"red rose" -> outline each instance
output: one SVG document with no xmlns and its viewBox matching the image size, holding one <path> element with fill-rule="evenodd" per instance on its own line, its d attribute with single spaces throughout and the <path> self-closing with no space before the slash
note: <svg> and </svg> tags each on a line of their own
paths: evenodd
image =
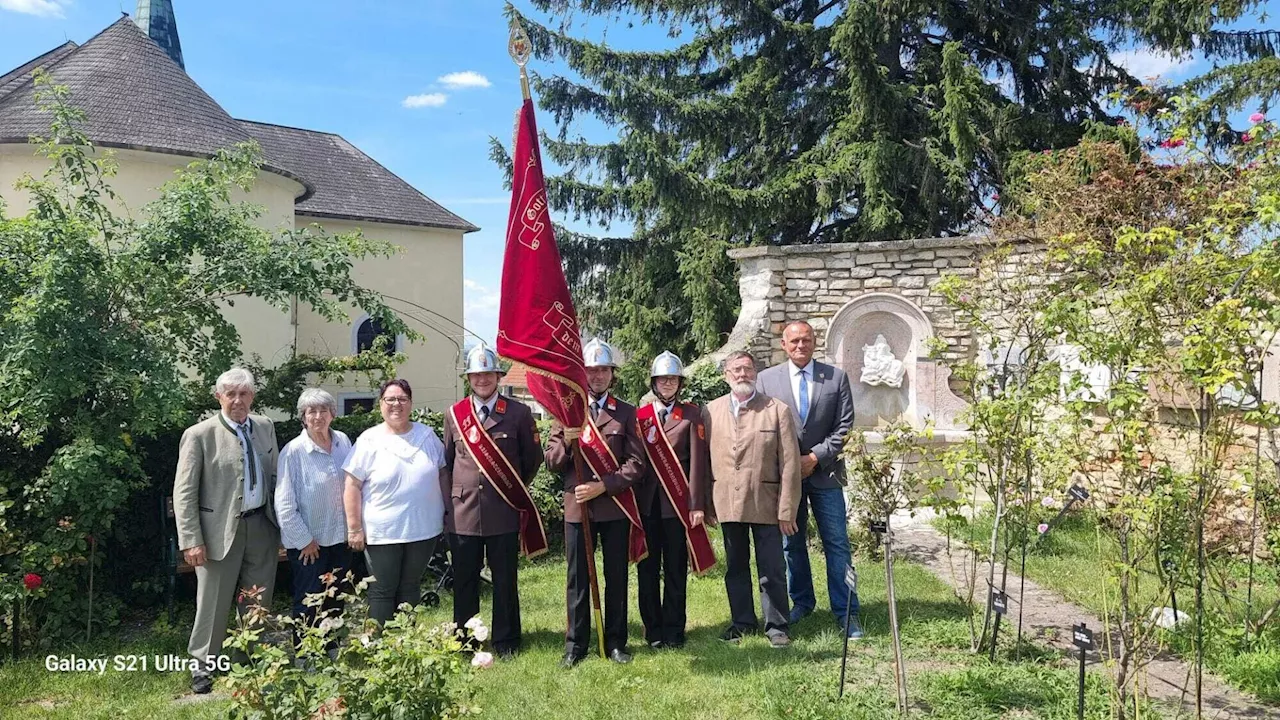
<svg viewBox="0 0 1280 720">
<path fill-rule="evenodd" d="M 43 580 L 40 575 L 33 573 L 29 573 L 24 576 L 23 581 L 25 588 L 29 591 L 33 591 L 42 586 Z"/>
</svg>

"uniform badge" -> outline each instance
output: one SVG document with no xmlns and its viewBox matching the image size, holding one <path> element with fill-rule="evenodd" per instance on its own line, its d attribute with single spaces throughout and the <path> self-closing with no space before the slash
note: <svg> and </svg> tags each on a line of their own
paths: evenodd
<svg viewBox="0 0 1280 720">
<path fill-rule="evenodd" d="M 593 442 L 593 430 L 591 424 L 588 424 L 583 427 L 581 438 L 584 442 L 589 444 Z"/>
<path fill-rule="evenodd" d="M 480 435 L 478 427 L 473 425 L 467 430 L 467 438 L 470 443 L 474 444 L 479 442 Z"/>
<path fill-rule="evenodd" d="M 611 411 L 617 410 L 617 403 L 615 398 L 611 395 L 610 395 L 607 402 L 607 408 Z"/>
<path fill-rule="evenodd" d="M 670 414 L 671 418 L 677 421 L 682 420 L 683 410 L 681 405 L 676 405 L 672 410 Z"/>
<path fill-rule="evenodd" d="M 500 397 L 497 401 L 495 407 L 495 412 L 501 414 L 505 413 L 506 409 L 506 403 L 505 398 Z"/>
<path fill-rule="evenodd" d="M 649 444 L 653 444 L 656 442 L 657 434 L 657 429 L 656 425 L 650 425 L 646 435 L 646 440 Z"/>
</svg>

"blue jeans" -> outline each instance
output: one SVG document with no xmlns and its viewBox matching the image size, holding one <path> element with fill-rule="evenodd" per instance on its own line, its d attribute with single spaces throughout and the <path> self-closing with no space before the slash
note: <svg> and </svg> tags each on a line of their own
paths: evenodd
<svg viewBox="0 0 1280 720">
<path fill-rule="evenodd" d="M 793 606 L 809 613 L 816 608 L 816 600 L 808 551 L 806 533 L 810 504 L 816 522 L 826 562 L 827 587 L 831 608 L 838 621 L 843 623 L 848 612 L 853 612 L 856 618 L 859 611 L 858 595 L 853 593 L 851 606 L 847 607 L 848 591 L 845 581 L 845 568 L 852 562 L 848 537 L 846 507 L 843 488 L 814 488 L 807 482 L 803 482 L 796 521 L 800 531 L 791 536 L 784 536 L 784 549 L 787 565 L 788 589 Z"/>
</svg>

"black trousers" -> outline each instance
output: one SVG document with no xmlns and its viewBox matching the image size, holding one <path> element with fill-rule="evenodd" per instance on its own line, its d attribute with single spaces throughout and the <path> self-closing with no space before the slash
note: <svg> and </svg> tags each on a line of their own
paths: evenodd
<svg viewBox="0 0 1280 720">
<path fill-rule="evenodd" d="M 344 601 L 338 597 L 327 597 L 320 607 L 306 605 L 304 601 L 308 595 L 323 593 L 328 589 L 323 577 L 331 572 L 340 593 L 350 592 L 351 588 L 344 578 L 351 564 L 352 553 L 346 543 L 342 543 L 319 547 L 319 554 L 314 562 L 304 565 L 301 559 L 301 549 L 286 549 L 292 572 L 293 613 L 295 618 L 302 619 L 308 626 L 313 625 L 319 612 L 332 610 L 341 613 L 344 608 Z M 296 628 L 293 633 L 295 646 L 299 640 Z M 330 647 L 338 646 L 335 640 Z"/>
<path fill-rule="evenodd" d="M 721 522 L 726 558 L 725 584 L 729 601 L 733 626 L 744 631 L 753 631 L 759 628 L 754 606 L 750 561 L 750 541 L 754 539 L 756 560 L 762 613 L 764 617 L 766 635 L 788 634 L 789 613 L 785 559 L 783 551 L 781 529 L 775 524 L 762 524 L 731 522 Z"/>
<path fill-rule="evenodd" d="M 595 545 L 602 552 L 603 595 L 602 599 L 606 648 L 610 652 L 616 649 L 625 650 L 627 643 L 628 542 L 630 524 L 626 519 L 591 523 Z M 566 522 L 567 590 L 566 594 L 567 614 L 566 652 L 581 656 L 588 655 L 595 643 L 591 628 L 591 607 L 585 539 L 581 524 Z"/>
<path fill-rule="evenodd" d="M 490 627 L 490 640 L 495 652 L 513 651 L 519 648 L 521 640 L 521 624 L 517 577 L 519 546 L 518 532 L 484 537 L 450 534 L 449 539 L 454 577 L 453 598 L 453 620 L 459 628 L 480 612 L 480 574 L 487 558 L 493 581 L 492 613 Z"/>
<path fill-rule="evenodd" d="M 684 526 L 678 518 L 663 519 L 659 510 L 643 517 L 649 554 L 637 567 L 638 589 L 638 604 L 647 643 L 661 642 L 671 645 L 680 645 L 685 642 L 686 606 L 688 571 L 688 552 Z"/>
</svg>

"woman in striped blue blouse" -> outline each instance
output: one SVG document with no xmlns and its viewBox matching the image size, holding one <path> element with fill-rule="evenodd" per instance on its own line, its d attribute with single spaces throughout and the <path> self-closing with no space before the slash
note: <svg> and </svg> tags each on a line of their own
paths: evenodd
<svg viewBox="0 0 1280 720">
<path fill-rule="evenodd" d="M 291 564 L 294 615 L 309 623 L 314 622 L 318 607 L 303 604 L 307 594 L 325 592 L 327 575 L 332 572 L 331 583 L 343 578 L 351 566 L 351 551 L 348 547 L 343 502 L 344 475 L 343 466 L 353 446 L 345 434 L 329 427 L 336 413 L 336 401 L 327 391 L 307 388 L 299 397 L 297 408 L 305 429 L 284 447 L 279 456 L 275 503 L 282 541 Z M 329 597 L 321 607 L 326 610 L 342 610 L 341 600 Z"/>
</svg>

